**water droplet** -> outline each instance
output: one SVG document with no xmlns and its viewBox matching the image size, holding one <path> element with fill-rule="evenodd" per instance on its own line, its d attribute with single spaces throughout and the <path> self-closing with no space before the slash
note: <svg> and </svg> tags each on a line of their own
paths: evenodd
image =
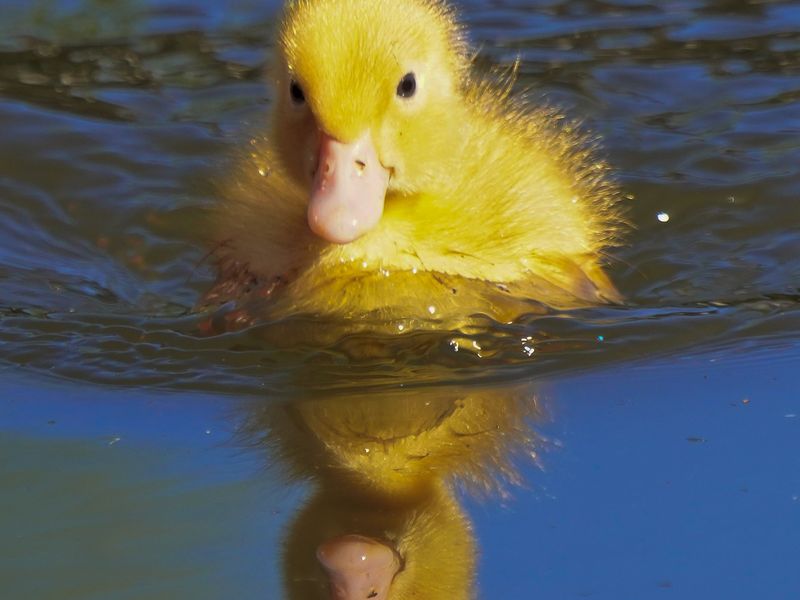
<svg viewBox="0 0 800 600">
<path fill-rule="evenodd" d="M 434 315 L 436 311 L 436 307 L 432 305 L 428 307 L 428 312 L 432 315 Z"/>
<path fill-rule="evenodd" d="M 657 214 L 657 218 L 659 222 L 665 223 L 669 221 L 671 216 L 667 213 L 662 211 Z"/>
</svg>

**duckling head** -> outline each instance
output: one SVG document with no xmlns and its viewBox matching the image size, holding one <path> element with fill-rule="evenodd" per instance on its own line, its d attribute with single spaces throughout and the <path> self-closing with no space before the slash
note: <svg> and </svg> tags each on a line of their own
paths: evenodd
<svg viewBox="0 0 800 600">
<path fill-rule="evenodd" d="M 439 174 L 454 167 L 441 157 L 451 156 L 460 143 L 458 120 L 462 110 L 461 79 L 469 64 L 461 32 L 448 8 L 436 0 L 298 0 L 288 3 L 281 26 L 274 81 L 276 88 L 273 129 L 278 156 L 289 176 L 303 189 L 308 190 L 308 223 L 311 230 L 328 243 L 346 244 L 366 234 L 380 222 L 387 193 L 407 194 L 434 190 L 446 179 Z"/>
<path fill-rule="evenodd" d="M 423 598 L 430 599 L 466 600 L 473 597 L 477 548 L 470 521 L 452 491 L 438 485 L 428 496 L 410 504 L 360 503 L 358 496 L 344 498 L 328 489 L 320 489 L 302 509 L 288 530 L 283 560 L 287 597 L 291 600 L 409 600 Z"/>
</svg>

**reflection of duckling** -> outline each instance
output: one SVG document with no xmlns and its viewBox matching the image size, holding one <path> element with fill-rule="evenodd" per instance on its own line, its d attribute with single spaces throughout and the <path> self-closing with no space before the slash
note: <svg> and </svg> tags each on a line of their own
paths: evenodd
<svg viewBox="0 0 800 600">
<path fill-rule="evenodd" d="M 352 599 L 399 600 L 414 598 L 459 600 L 470 598 L 475 569 L 475 544 L 467 518 L 449 490 L 440 487 L 412 504 L 394 504 L 390 499 L 365 501 L 353 490 L 346 494 L 328 488 L 318 492 L 299 514 L 289 533 L 284 559 L 287 599 L 298 600 L 332 598 L 336 600 Z"/>
<path fill-rule="evenodd" d="M 277 314 L 306 312 L 351 317 L 447 317 L 489 311 L 497 304 L 502 317 L 508 316 L 504 301 L 486 296 L 533 298 L 558 308 L 620 298 L 600 267 L 603 250 L 614 239 L 619 223 L 614 207 L 617 192 L 605 177 L 606 166 L 594 157 L 585 139 L 554 111 L 530 108 L 510 94 L 513 77 L 481 78 L 471 70 L 469 50 L 450 10 L 440 0 L 297 0 L 287 5 L 280 31 L 274 76 L 277 93 L 271 139 L 252 139 L 251 154 L 239 163 L 219 214 L 219 280 L 207 297 L 209 301 L 270 296 Z"/>
<path fill-rule="evenodd" d="M 523 449 L 531 442 L 526 422 L 536 405 L 521 391 L 472 390 L 468 392 L 428 389 L 377 398 L 366 396 L 315 399 L 270 406 L 252 425 L 279 454 L 293 479 L 311 479 L 317 489 L 290 529 L 285 556 L 286 584 L 290 599 L 329 598 L 340 598 L 389 598 L 397 600 L 408 598 L 470 598 L 475 564 L 475 548 L 468 521 L 452 492 L 456 483 L 481 492 L 496 489 L 499 480 L 515 480 L 509 454 Z"/>
</svg>

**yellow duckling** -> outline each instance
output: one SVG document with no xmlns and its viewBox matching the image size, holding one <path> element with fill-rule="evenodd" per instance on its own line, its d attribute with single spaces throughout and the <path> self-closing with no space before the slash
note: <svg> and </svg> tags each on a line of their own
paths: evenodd
<svg viewBox="0 0 800 600">
<path fill-rule="evenodd" d="M 378 398 L 368 394 L 298 400 L 281 405 L 268 403 L 251 422 L 252 431 L 278 454 L 292 479 L 310 479 L 315 491 L 289 529 L 284 556 L 285 583 L 289 599 L 401 600 L 414 598 L 464 600 L 473 597 L 476 547 L 470 524 L 453 491 L 457 483 L 473 491 L 490 492 L 497 489 L 499 481 L 517 481 L 510 456 L 531 452 L 532 438 L 527 421 L 537 413 L 529 388 L 508 389 L 419 389 L 387 393 Z"/>
<path fill-rule="evenodd" d="M 274 69 L 275 101 L 270 136 L 255 139 L 227 186 L 218 219 L 219 280 L 206 297 L 209 302 L 269 297 L 269 306 L 278 315 L 306 313 L 356 318 L 457 317 L 480 311 L 505 320 L 532 309 L 526 298 L 558 308 L 617 301 L 620 297 L 600 267 L 604 249 L 615 240 L 620 221 L 615 208 L 617 193 L 606 177 L 607 165 L 596 159 L 586 138 L 553 110 L 531 108 L 510 93 L 514 76 L 481 77 L 472 70 L 469 48 L 451 10 L 440 0 L 293 0 L 286 5 L 279 32 Z"/>
</svg>

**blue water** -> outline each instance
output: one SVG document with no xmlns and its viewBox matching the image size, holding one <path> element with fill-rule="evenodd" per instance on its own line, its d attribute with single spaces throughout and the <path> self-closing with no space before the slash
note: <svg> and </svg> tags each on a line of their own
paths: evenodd
<svg viewBox="0 0 800 600">
<path fill-rule="evenodd" d="M 538 428 L 548 441 L 537 466 L 524 469 L 525 486 L 499 502 L 466 500 L 481 544 L 480 597 L 595 598 L 793 598 L 800 587 L 800 576 L 794 568 L 800 519 L 800 396 L 789 368 L 799 358 L 797 348 L 761 355 L 746 363 L 724 354 L 711 354 L 552 380 L 542 388 L 552 417 Z M 102 390 L 73 384 L 34 381 L 6 372 L 2 408 L 4 459 L 0 466 L 4 492 L 1 503 L 6 540 L 0 577 L 17 598 L 267 598 L 278 597 L 280 574 L 274 559 L 282 530 L 302 498 L 302 485 L 293 489 L 280 485 L 265 456 L 242 451 L 229 441 L 236 435 L 235 401 L 211 395 Z"/>
</svg>

